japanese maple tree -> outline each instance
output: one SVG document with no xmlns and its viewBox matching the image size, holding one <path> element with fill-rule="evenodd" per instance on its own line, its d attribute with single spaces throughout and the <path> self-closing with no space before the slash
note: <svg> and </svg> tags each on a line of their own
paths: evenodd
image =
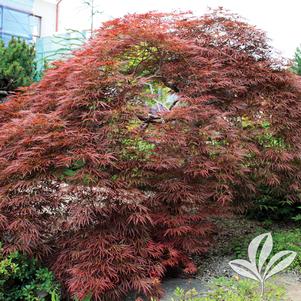
<svg viewBox="0 0 301 301">
<path fill-rule="evenodd" d="M 237 16 L 218 10 L 201 17 L 195 17 L 189 14 L 172 14 L 152 13 L 131 15 L 104 23 L 94 38 L 70 59 L 55 63 L 54 68 L 48 70 L 41 81 L 25 89 L 0 107 L 0 237 L 6 252 L 17 250 L 40 257 L 52 267 L 68 293 L 81 299 L 90 294 L 94 300 L 122 300 L 128 292 L 135 291 L 137 296 L 160 297 L 160 281 L 168 268 L 181 266 L 187 274 L 197 271 L 189 255 L 205 252 L 210 245 L 211 224 L 210 217 L 222 214 L 232 207 L 244 209 L 267 187 L 274 196 L 290 201 L 297 201 L 300 192 L 301 96 L 300 84 L 294 75 L 288 72 L 280 59 L 275 58 L 263 32 L 246 23 Z"/>
</svg>

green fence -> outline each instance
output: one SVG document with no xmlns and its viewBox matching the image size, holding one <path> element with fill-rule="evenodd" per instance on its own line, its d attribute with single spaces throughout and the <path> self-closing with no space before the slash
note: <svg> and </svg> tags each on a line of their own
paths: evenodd
<svg viewBox="0 0 301 301">
<path fill-rule="evenodd" d="M 39 38 L 36 42 L 36 47 L 38 68 L 40 71 L 44 69 L 45 63 L 50 63 L 56 60 L 64 59 L 70 56 L 72 52 L 80 47 L 89 39 L 90 34 L 87 30 L 82 32 L 70 30 L 66 33 L 52 36 Z"/>
</svg>

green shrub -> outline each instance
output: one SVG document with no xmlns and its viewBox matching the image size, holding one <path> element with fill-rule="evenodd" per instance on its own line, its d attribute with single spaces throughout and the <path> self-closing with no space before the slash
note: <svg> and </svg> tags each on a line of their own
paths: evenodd
<svg viewBox="0 0 301 301">
<path fill-rule="evenodd" d="M 36 54 L 34 46 L 26 43 L 25 41 L 20 39 L 12 38 L 6 47 L 4 43 L 0 38 L 0 93 L 0 98 L 9 94 L 9 92 L 16 90 L 19 87 L 25 86 L 29 86 L 34 80 L 36 75 L 36 69 L 35 56 Z"/>
<path fill-rule="evenodd" d="M 300 47 L 297 47 L 296 52 L 295 50 L 295 55 L 293 64 L 292 69 L 293 72 L 299 75 L 301 75 L 301 51 Z"/>
<path fill-rule="evenodd" d="M 257 193 L 254 195 L 253 200 L 248 208 L 247 215 L 250 218 L 258 220 L 266 221 L 267 219 L 271 220 L 292 220 L 298 213 L 298 206 L 300 206 L 296 199 L 292 200 L 291 196 L 287 194 L 287 183 L 281 183 L 281 186 L 266 184 L 260 181 L 258 175 L 253 174 L 253 181 L 261 183 L 257 187 Z M 267 121 L 262 121 L 259 126 L 264 130 L 256 138 L 259 146 L 264 149 L 269 149 L 275 151 L 288 150 L 290 146 L 280 137 L 275 136 L 271 130 L 271 124 Z M 253 157 L 251 155 L 248 167 L 257 165 L 259 163 L 253 161 Z M 243 126 L 250 126 L 250 121 L 245 119 L 243 121 Z M 253 126 L 254 131 L 257 129 Z"/>
<path fill-rule="evenodd" d="M 286 230 L 279 230 L 272 233 L 273 237 L 273 249 L 269 259 L 274 255 L 280 251 L 289 250 L 297 252 L 297 256 L 293 262 L 289 267 L 288 270 L 293 270 L 301 272 L 301 229 L 297 228 L 298 229 Z M 248 255 L 247 254 L 248 246 L 251 240 L 258 234 L 262 234 L 263 231 L 259 229 L 251 236 L 246 236 L 235 245 L 234 249 L 236 258 L 247 259 Z"/>
<path fill-rule="evenodd" d="M 11 301 L 36 301 L 45 300 L 58 301 L 60 300 L 59 287 L 55 281 L 54 276 L 51 271 L 44 267 L 42 267 L 36 259 L 30 259 L 17 252 L 11 254 L 7 256 L 3 256 L 0 248 L 0 300 Z"/>
<path fill-rule="evenodd" d="M 247 217 L 251 219 L 255 219 L 261 221 L 271 220 L 272 221 L 281 221 L 279 220 L 293 221 L 297 219 L 301 212 L 300 205 L 299 203 L 292 202 L 291 200 L 285 199 L 284 195 L 277 196 L 277 191 L 267 186 L 263 187 L 263 186 L 258 188 L 259 193 L 260 191 L 260 196 L 256 198 L 247 212 Z"/>
<path fill-rule="evenodd" d="M 243 279 L 237 280 L 233 278 L 229 279 L 225 278 L 217 278 L 213 283 L 210 289 L 210 291 L 202 296 L 194 289 L 187 291 L 177 288 L 171 301 L 262 301 L 259 290 L 258 285 L 255 281 L 247 280 Z M 265 294 L 265 301 L 283 301 L 285 296 L 285 289 L 276 284 L 267 283 Z"/>
</svg>

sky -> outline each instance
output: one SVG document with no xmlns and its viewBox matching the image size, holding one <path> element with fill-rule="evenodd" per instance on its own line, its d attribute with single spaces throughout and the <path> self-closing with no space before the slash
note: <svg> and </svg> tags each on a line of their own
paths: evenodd
<svg viewBox="0 0 301 301">
<path fill-rule="evenodd" d="M 221 6 L 232 11 L 242 16 L 250 23 L 265 31 L 271 40 L 271 44 L 284 56 L 289 58 L 293 57 L 294 52 L 297 46 L 301 45 L 301 31 L 300 26 L 301 16 L 301 0 L 139 0 L 94 0 L 97 10 L 103 12 L 95 17 L 95 27 L 97 27 L 101 22 L 112 18 L 124 16 L 129 13 L 141 12 L 145 12 L 153 10 L 168 12 L 177 10 L 186 11 L 190 10 L 197 15 L 202 15 L 209 8 L 215 8 Z M 61 31 L 65 30 L 69 28 L 81 30 L 90 28 L 89 10 L 85 4 L 83 4 L 85 0 L 63 0 L 61 4 L 61 20 L 60 27 Z"/>
</svg>

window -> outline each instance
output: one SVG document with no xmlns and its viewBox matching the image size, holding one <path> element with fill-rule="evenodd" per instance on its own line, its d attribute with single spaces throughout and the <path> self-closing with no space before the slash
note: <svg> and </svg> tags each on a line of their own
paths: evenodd
<svg viewBox="0 0 301 301">
<path fill-rule="evenodd" d="M 40 37 L 41 27 L 41 17 L 33 15 L 33 14 L 15 9 L 3 6 L 0 5 L 0 37 L 6 41 L 13 36 L 20 37 L 29 41 L 35 40 L 38 37 Z"/>
<path fill-rule="evenodd" d="M 40 37 L 41 33 L 41 17 L 33 15 L 31 15 L 30 18 L 30 25 L 32 36 L 38 38 L 36 37 Z"/>
<path fill-rule="evenodd" d="M 28 38 L 31 36 L 30 27 L 30 18 L 29 14 L 5 8 L 4 10 L 3 17 L 3 29 L 1 30 L 7 34 L 19 36 L 26 38 Z"/>
<path fill-rule="evenodd" d="M 2 31 L 3 21 L 3 6 L 0 6 L 0 33 Z"/>
</svg>

